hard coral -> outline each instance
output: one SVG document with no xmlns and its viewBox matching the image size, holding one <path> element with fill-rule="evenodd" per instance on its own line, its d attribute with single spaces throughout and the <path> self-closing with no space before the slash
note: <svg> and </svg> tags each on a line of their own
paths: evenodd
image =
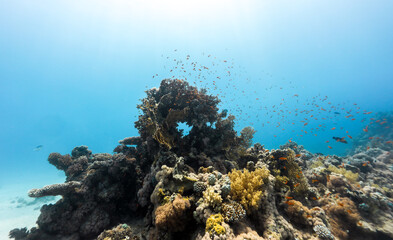
<svg viewBox="0 0 393 240">
<path fill-rule="evenodd" d="M 203 193 L 203 198 L 205 203 L 214 208 L 216 208 L 220 207 L 222 202 L 222 198 L 220 194 L 221 193 L 216 192 L 214 188 L 214 187 L 209 186 Z"/>
<path fill-rule="evenodd" d="M 209 217 L 206 222 L 206 231 L 213 235 L 215 234 L 218 235 L 225 234 L 225 229 L 222 225 L 224 219 L 223 218 L 221 214 L 214 214 Z"/>
<path fill-rule="evenodd" d="M 126 224 L 119 224 L 119 225 L 110 230 L 107 230 L 103 232 L 98 236 L 97 240 L 120 240 L 131 239 L 136 239 L 131 237 L 135 237 L 133 236 L 131 228 Z"/>
<path fill-rule="evenodd" d="M 333 235 L 332 235 L 330 231 L 326 226 L 322 225 L 315 225 L 313 229 L 319 237 L 320 238 L 324 240 L 333 240 L 335 239 Z"/>
<path fill-rule="evenodd" d="M 247 211 L 251 208 L 258 208 L 260 200 L 262 196 L 262 185 L 266 182 L 270 172 L 265 168 L 259 168 L 251 172 L 246 169 L 242 170 L 244 171 L 238 170 L 232 170 L 228 175 L 231 181 L 231 189 L 230 194 L 233 200 L 238 201 Z"/>
<path fill-rule="evenodd" d="M 167 231 L 174 232 L 182 231 L 186 225 L 187 221 L 187 216 L 186 212 L 190 207 L 191 205 L 188 199 L 184 199 L 178 194 L 173 201 L 174 202 L 169 202 L 163 205 L 158 207 L 155 212 L 155 224 L 157 228 Z"/>
<path fill-rule="evenodd" d="M 60 170 L 65 170 L 71 165 L 72 161 L 70 154 L 62 155 L 59 153 L 54 152 L 56 153 L 51 153 L 48 158 L 49 163 L 50 163 Z"/>
<path fill-rule="evenodd" d="M 246 216 L 246 213 L 242 205 L 234 201 L 232 201 L 228 203 L 223 203 L 221 208 L 221 212 L 225 222 L 236 222 L 240 220 Z"/>
<path fill-rule="evenodd" d="M 332 165 L 331 164 L 328 168 L 329 171 L 339 174 L 343 175 L 346 178 L 351 182 L 354 183 L 356 183 L 359 176 L 359 174 L 358 173 L 354 173 L 351 171 L 344 168 L 338 168 Z"/>
</svg>

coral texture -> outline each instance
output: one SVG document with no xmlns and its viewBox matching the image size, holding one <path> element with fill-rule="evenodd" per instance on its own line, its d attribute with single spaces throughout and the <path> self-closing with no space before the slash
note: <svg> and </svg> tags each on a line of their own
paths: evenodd
<svg viewBox="0 0 393 240">
<path fill-rule="evenodd" d="M 221 240 L 228 239 L 282 240 L 287 239 L 311 240 L 352 239 L 362 240 L 377 239 L 393 239 L 393 143 L 387 139 L 381 140 L 381 133 L 393 140 L 393 128 L 382 128 L 380 124 L 370 126 L 369 130 L 353 140 L 355 146 L 349 156 L 324 155 L 307 151 L 303 146 L 291 141 L 275 149 L 267 149 L 258 142 L 252 146 L 253 128 L 247 126 L 238 135 L 235 129 L 235 117 L 218 108 L 219 99 L 206 91 L 189 85 L 185 80 L 162 80 L 160 87 L 148 90 L 139 107 L 141 114 L 135 124 L 140 136 L 127 137 L 120 141 L 112 154 L 104 153 L 94 154 L 85 146 L 75 147 L 70 154 L 50 153 L 48 162 L 66 174 L 66 181 L 30 191 L 29 196 L 36 198 L 53 195 L 63 196 L 56 203 L 42 206 L 36 227 L 11 230 L 9 237 L 19 240 L 103 240 L 130 239 L 134 240 L 173 239 Z M 179 128 L 180 124 L 186 124 L 191 128 L 187 134 Z M 377 116 L 393 121 L 393 114 L 381 114 Z"/>
<path fill-rule="evenodd" d="M 246 169 L 242 170 L 244 171 L 238 170 L 234 170 L 230 173 L 228 175 L 231 181 L 231 190 L 230 194 L 233 200 L 237 201 L 247 210 L 251 208 L 258 208 L 259 206 L 260 200 L 262 196 L 262 187 L 267 178 L 269 174 L 269 170 L 265 169 L 256 169 L 255 171 L 251 172 Z"/>
</svg>

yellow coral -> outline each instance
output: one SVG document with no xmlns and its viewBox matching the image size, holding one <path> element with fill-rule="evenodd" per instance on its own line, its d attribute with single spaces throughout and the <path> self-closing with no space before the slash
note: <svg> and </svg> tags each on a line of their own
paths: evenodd
<svg viewBox="0 0 393 240">
<path fill-rule="evenodd" d="M 359 175 L 358 173 L 354 173 L 351 171 L 344 168 L 338 168 L 332 165 L 331 164 L 328 168 L 329 171 L 339 174 L 343 175 L 343 176 L 351 182 L 353 183 L 357 182 Z"/>
<path fill-rule="evenodd" d="M 214 188 L 210 186 L 203 192 L 203 196 L 204 202 L 208 204 L 210 206 L 214 208 L 215 208 L 221 205 L 222 201 L 222 198 L 220 194 L 214 191 Z"/>
<path fill-rule="evenodd" d="M 259 168 L 251 172 L 246 169 L 242 170 L 232 170 L 228 175 L 231 181 L 231 190 L 230 194 L 233 200 L 238 201 L 247 211 L 251 208 L 258 208 L 259 203 L 262 196 L 262 186 L 267 179 L 270 173 L 268 169 L 264 168 Z"/>
<path fill-rule="evenodd" d="M 214 214 L 209 217 L 206 222 L 206 231 L 210 233 L 211 234 L 215 234 L 220 235 L 225 233 L 225 228 L 221 225 L 223 221 L 223 218 L 221 214 Z"/>
<path fill-rule="evenodd" d="M 323 160 L 322 162 L 322 158 L 319 157 L 317 161 L 316 159 L 311 165 L 310 168 L 314 168 L 323 167 L 324 165 Z"/>
</svg>

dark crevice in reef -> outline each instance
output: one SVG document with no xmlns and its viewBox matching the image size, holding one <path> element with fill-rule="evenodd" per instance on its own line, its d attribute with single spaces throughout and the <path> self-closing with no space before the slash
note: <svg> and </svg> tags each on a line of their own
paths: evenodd
<svg viewBox="0 0 393 240">
<path fill-rule="evenodd" d="M 35 198 L 62 195 L 57 203 L 42 206 L 36 229 L 15 229 L 10 232 L 10 237 L 19 240 L 67 240 L 174 239 L 358 239 L 393 239 L 393 219 L 392 188 L 393 175 L 389 169 L 393 162 L 390 149 L 385 146 L 374 146 L 373 151 L 363 148 L 359 143 L 353 156 L 344 157 L 314 155 L 292 141 L 276 150 L 268 150 L 258 143 L 252 146 L 252 138 L 255 131 L 250 127 L 246 127 L 238 135 L 234 128 L 234 116 L 218 109 L 219 99 L 180 80 L 163 80 L 159 88 L 150 89 L 138 107 L 142 112 L 135 124 L 140 136 L 126 138 L 120 141 L 113 154 L 94 154 L 85 146 L 75 147 L 70 154 L 50 153 L 48 162 L 66 173 L 66 182 L 31 190 L 28 195 Z M 190 130 L 186 135 L 178 124 L 186 125 Z M 371 182 L 385 187 L 371 186 Z M 364 161 L 369 161 L 370 165 L 364 166 Z"/>
</svg>

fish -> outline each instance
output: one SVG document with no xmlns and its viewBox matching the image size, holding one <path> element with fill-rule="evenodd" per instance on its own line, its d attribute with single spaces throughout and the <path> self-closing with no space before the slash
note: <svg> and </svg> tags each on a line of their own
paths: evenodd
<svg viewBox="0 0 393 240">
<path fill-rule="evenodd" d="M 297 183 L 293 186 L 296 187 L 297 187 L 301 184 L 299 183 Z"/>
<path fill-rule="evenodd" d="M 39 145 L 37 146 L 32 150 L 35 151 L 36 151 L 36 152 L 41 150 L 43 147 L 43 145 Z"/>
<path fill-rule="evenodd" d="M 347 135 L 351 140 L 352 138 L 352 136 L 348 135 Z"/>
<path fill-rule="evenodd" d="M 347 144 L 348 143 L 344 138 L 346 137 L 331 137 L 338 142 L 344 143 Z"/>
<path fill-rule="evenodd" d="M 287 158 L 285 157 L 280 157 L 279 160 L 287 160 Z"/>
<path fill-rule="evenodd" d="M 296 154 L 295 157 L 300 157 L 302 155 L 300 154 Z"/>
<path fill-rule="evenodd" d="M 318 180 L 314 179 L 313 178 L 312 183 L 318 182 Z"/>
<path fill-rule="evenodd" d="M 332 149 L 331 145 L 330 147 L 329 145 L 328 148 Z"/>
<path fill-rule="evenodd" d="M 332 129 L 331 127 L 331 130 L 335 130 L 336 128 L 337 127 L 333 127 Z"/>
<path fill-rule="evenodd" d="M 294 205 L 296 203 L 292 200 L 288 200 L 290 201 L 286 201 L 285 203 L 291 206 L 292 205 Z"/>
<path fill-rule="evenodd" d="M 293 197 L 285 196 L 286 199 L 291 200 L 293 199 Z"/>
</svg>

